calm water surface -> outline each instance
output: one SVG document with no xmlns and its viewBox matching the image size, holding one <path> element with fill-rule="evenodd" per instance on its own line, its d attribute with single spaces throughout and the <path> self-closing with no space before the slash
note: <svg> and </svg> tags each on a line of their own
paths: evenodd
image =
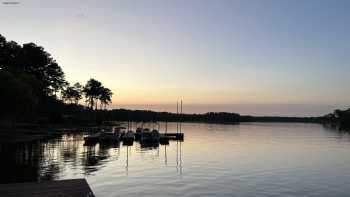
<svg viewBox="0 0 350 197">
<path fill-rule="evenodd" d="M 9 182 L 79 178 L 86 178 L 95 194 L 101 196 L 251 196 L 350 196 L 350 138 L 348 134 L 327 129 L 320 125 L 308 124 L 257 123 L 234 125 L 199 124 L 187 123 L 182 125 L 186 137 L 183 143 L 173 141 L 167 146 L 161 146 L 153 148 L 145 148 L 136 143 L 129 147 L 122 144 L 115 146 L 101 146 L 89 147 L 83 146 L 83 133 L 63 135 L 60 139 L 47 142 L 16 146 L 2 146 L 0 151 L 2 175 L 0 179 L 2 183 Z M 177 127 L 171 124 L 172 131 Z"/>
</svg>

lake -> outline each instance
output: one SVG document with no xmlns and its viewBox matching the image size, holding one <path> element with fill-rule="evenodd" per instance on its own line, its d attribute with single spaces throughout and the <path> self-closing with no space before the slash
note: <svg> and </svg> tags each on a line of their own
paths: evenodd
<svg viewBox="0 0 350 197">
<path fill-rule="evenodd" d="M 64 134 L 61 138 L 38 143 L 0 147 L 1 163 L 0 183 L 45 180 L 55 180 L 77 178 L 86 178 L 96 196 L 192 196 L 329 196 L 350 196 L 350 135 L 315 124 L 277 123 L 244 123 L 237 125 L 231 125 L 184 123 L 181 128 L 185 134 L 184 142 L 171 141 L 169 145 L 156 147 L 142 147 L 136 142 L 131 146 L 118 145 L 114 146 L 98 146 L 88 147 L 83 145 L 84 133 Z M 169 124 L 169 130 L 176 131 L 176 124 Z"/>
</svg>

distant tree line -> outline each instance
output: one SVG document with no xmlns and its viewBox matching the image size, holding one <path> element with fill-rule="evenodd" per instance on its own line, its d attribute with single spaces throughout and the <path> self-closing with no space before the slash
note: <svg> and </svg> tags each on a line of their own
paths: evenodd
<svg viewBox="0 0 350 197">
<path fill-rule="evenodd" d="M 178 121 L 189 122 L 198 122 L 219 123 L 235 123 L 239 122 L 240 115 L 235 113 L 219 112 L 210 112 L 202 114 L 181 114 L 166 112 L 157 112 L 145 110 L 137 110 L 117 109 L 107 111 L 106 119 L 110 120 L 131 121 L 146 121 L 144 122 L 151 121 L 165 121 L 174 122 Z"/>
<path fill-rule="evenodd" d="M 240 116 L 240 122 L 275 122 L 298 123 L 320 123 L 322 120 L 322 118 L 318 117 L 289 117 L 271 116 Z"/>
<path fill-rule="evenodd" d="M 140 121 L 138 122 L 146 121 L 165 121 L 174 122 L 178 121 L 187 122 L 221 123 L 226 124 L 236 124 L 242 122 L 291 122 L 314 123 L 321 123 L 324 119 L 321 117 L 282 117 L 246 116 L 242 116 L 238 113 L 218 112 L 211 112 L 200 114 L 181 114 L 166 112 L 159 112 L 144 110 L 113 109 L 113 110 L 106 111 L 102 114 L 104 120 L 117 121 Z"/>
<path fill-rule="evenodd" d="M 5 37 L 0 34 L 0 100 L 3 105 L 0 111 L 0 121 L 9 120 L 13 122 L 20 121 L 34 121 L 41 118 L 46 118 L 50 121 L 54 121 L 62 116 L 65 112 L 67 105 L 79 105 L 79 102 L 84 96 L 88 109 L 98 108 L 98 101 L 100 104 L 100 109 L 105 109 L 107 105 L 111 102 L 112 93 L 110 89 L 106 88 L 98 80 L 90 79 L 84 86 L 76 82 L 72 87 L 65 79 L 65 75 L 62 69 L 57 62 L 44 48 L 33 43 L 28 43 L 20 45 L 13 41 L 7 41 Z M 82 109 L 81 105 L 78 109 Z"/>
<path fill-rule="evenodd" d="M 198 122 L 215 123 L 234 124 L 244 122 L 274 122 L 297 123 L 325 123 L 329 122 L 336 123 L 340 123 L 343 125 L 349 125 L 350 121 L 350 109 L 344 111 L 336 110 L 334 114 L 325 116 L 313 117 L 293 117 L 271 116 L 257 116 L 241 115 L 237 113 L 219 112 L 211 112 L 200 114 L 181 114 L 165 112 L 159 112 L 144 110 L 113 109 L 105 112 L 104 115 L 105 120 L 112 120 L 125 121 L 165 121 L 174 122 L 178 121 L 187 122 Z"/>
</svg>

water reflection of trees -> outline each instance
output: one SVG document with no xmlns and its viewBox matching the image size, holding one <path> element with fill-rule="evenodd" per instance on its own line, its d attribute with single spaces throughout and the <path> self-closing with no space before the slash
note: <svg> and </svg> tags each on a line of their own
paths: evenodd
<svg viewBox="0 0 350 197">
<path fill-rule="evenodd" d="M 120 153 L 120 144 L 119 143 L 115 144 L 100 145 L 88 146 L 84 146 L 84 151 L 83 149 L 81 160 L 82 160 L 83 172 L 86 176 L 100 169 L 104 163 L 108 161 L 108 160 L 112 155 L 110 151 L 113 150 L 117 152 L 116 156 L 118 157 Z"/>
<path fill-rule="evenodd" d="M 340 133 L 350 133 L 350 127 L 340 124 L 323 124 L 324 128 L 326 128 L 328 130 L 336 131 Z"/>
<path fill-rule="evenodd" d="M 51 140 L 46 142 L 42 142 L 15 144 L 11 144 L 1 145 L 0 152 L 1 159 L 5 162 L 1 162 L 0 167 L 3 172 L 0 181 L 1 183 L 18 182 L 38 181 L 45 180 L 50 180 L 57 179 L 61 168 L 59 160 L 57 156 L 58 152 L 56 146 L 57 140 Z"/>
<path fill-rule="evenodd" d="M 66 134 L 60 138 L 48 141 L 47 143 L 42 143 L 42 149 L 43 151 L 41 155 L 42 159 L 40 165 L 40 175 L 39 180 L 50 180 L 59 179 L 61 173 L 64 168 L 68 165 L 70 167 L 74 167 L 79 165 L 78 156 L 80 151 L 81 143 L 83 136 L 82 134 Z"/>
<path fill-rule="evenodd" d="M 63 168 L 67 165 L 75 166 L 79 165 L 77 160 L 81 145 L 81 141 L 83 136 L 82 134 L 72 134 L 70 135 L 65 135 L 61 138 L 38 142 L 15 144 L 4 144 L 0 145 L 0 156 L 4 162 L 0 162 L 1 173 L 0 183 L 37 181 L 58 179 Z"/>
<path fill-rule="evenodd" d="M 158 149 L 159 147 L 159 143 L 144 143 L 146 144 L 141 143 L 140 145 L 141 149 L 141 151 L 144 151 Z"/>
<path fill-rule="evenodd" d="M 350 142 L 350 130 L 346 128 L 342 128 L 340 125 L 336 124 L 323 124 L 324 129 L 329 132 L 333 134 L 335 138 L 336 139 L 340 142 L 345 141 Z"/>
<path fill-rule="evenodd" d="M 59 179 L 64 177 L 67 169 L 72 169 L 81 173 L 81 175 L 90 175 L 103 168 L 107 162 L 114 160 L 118 160 L 121 154 L 126 158 L 126 171 L 132 162 L 130 157 L 133 150 L 140 153 L 142 160 L 144 156 L 149 157 L 153 157 L 153 159 L 164 157 L 165 166 L 168 166 L 168 160 L 175 162 L 174 158 L 168 158 L 167 149 L 171 148 L 167 144 L 162 150 L 159 144 L 142 144 L 136 143 L 132 146 L 127 146 L 127 152 L 120 150 L 120 144 L 99 145 L 91 146 L 84 146 L 83 134 L 67 134 L 57 139 L 49 140 L 45 142 L 38 142 L 25 144 L 9 145 L 0 145 L 0 156 L 4 162 L 0 162 L 1 174 L 0 183 L 37 181 Z M 181 153 L 182 151 L 181 142 L 173 142 L 176 149 L 176 169 L 182 173 L 182 162 Z M 148 154 L 144 155 L 143 153 L 150 153 L 156 151 L 156 154 Z M 161 149 L 164 153 L 160 153 Z"/>
<path fill-rule="evenodd" d="M 39 175 L 39 158 L 40 153 L 39 148 L 39 144 L 35 143 L 33 144 L 17 144 L 19 145 L 4 144 L 0 145 L 0 153 L 2 162 L 0 162 L 1 175 L 0 178 L 0 183 L 19 182 L 36 181 Z"/>
</svg>

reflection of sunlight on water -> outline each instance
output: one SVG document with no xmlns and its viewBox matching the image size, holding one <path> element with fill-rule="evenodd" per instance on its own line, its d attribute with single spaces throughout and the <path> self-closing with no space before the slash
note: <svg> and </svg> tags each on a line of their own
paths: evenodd
<svg viewBox="0 0 350 197">
<path fill-rule="evenodd" d="M 112 196 L 119 195 L 136 196 L 140 195 L 161 196 L 176 196 L 185 194 L 189 196 L 201 196 L 205 195 L 228 196 L 232 194 L 247 196 L 268 196 L 268 194 L 282 196 L 286 194 L 307 194 L 311 195 L 319 192 L 320 196 L 343 196 L 349 192 L 347 185 L 350 184 L 350 171 L 349 162 L 350 136 L 346 134 L 323 128 L 319 125 L 313 124 L 254 123 L 235 125 L 226 125 L 185 123 L 182 128 L 185 134 L 185 142 L 171 141 L 169 145 L 143 146 L 136 142 L 131 146 L 127 146 L 122 143 L 108 146 L 104 145 L 83 146 L 83 133 L 69 134 L 63 135 L 61 139 L 23 146 L 16 153 L 15 161 L 10 160 L 12 153 L 4 156 L 15 166 L 14 175 L 20 177 L 22 173 L 30 180 L 46 180 L 55 179 L 86 178 L 97 196 Z M 169 131 L 176 131 L 176 124 L 169 124 Z M 4 178 L 11 176 L 4 174 Z"/>
</svg>

